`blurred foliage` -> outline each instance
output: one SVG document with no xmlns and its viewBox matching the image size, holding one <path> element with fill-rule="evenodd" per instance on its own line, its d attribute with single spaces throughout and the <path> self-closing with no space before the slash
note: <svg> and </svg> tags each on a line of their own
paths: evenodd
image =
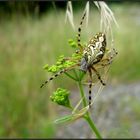
<svg viewBox="0 0 140 140">
<path fill-rule="evenodd" d="M 13 13 L 26 15 L 26 16 L 30 14 L 31 15 L 35 15 L 42 16 L 40 15 L 44 14 L 50 10 L 57 10 L 59 9 L 64 10 L 66 9 L 67 1 L 21 1 L 23 2 L 19 1 L 14 0 L 10 1 L 1 1 L 0 4 L 0 13 L 3 13 L 1 14 L 0 15 L 2 16 L 4 14 L 11 16 Z M 73 8 L 74 10 L 78 10 L 84 7 L 86 3 L 86 1 L 72 1 Z M 114 4 L 118 4 L 129 3 L 129 0 L 128 2 L 120 0 L 116 0 L 118 1 L 107 1 L 107 4 L 111 5 Z M 95 6 L 91 0 L 90 3 L 93 6 L 91 7 Z M 132 2 L 135 3 L 139 3 L 136 1 Z"/>
<path fill-rule="evenodd" d="M 57 79 L 46 87 L 42 89 L 39 88 L 42 81 L 50 75 L 44 71 L 42 67 L 47 63 L 52 65 L 61 54 L 69 55 L 70 56 L 72 52 L 68 44 L 68 39 L 71 38 L 75 39 L 76 35 L 68 23 L 64 24 L 65 13 L 61 11 L 57 11 L 57 14 L 51 10 L 47 12 L 39 19 L 28 16 L 24 16 L 19 13 L 11 13 L 11 12 L 8 6 L 7 8 L 9 16 L 6 19 L 5 13 L 0 13 L 1 17 L 0 28 L 0 65 L 1 63 L 0 72 L 1 77 L 0 84 L 0 137 L 19 137 L 26 138 L 37 137 L 41 138 L 45 137 L 49 138 L 54 136 L 55 126 L 51 123 L 55 115 L 55 106 L 49 101 L 49 97 L 53 90 L 54 92 L 56 83 L 58 88 L 61 84 L 65 88 L 74 88 L 76 84 L 71 82 L 67 77 L 62 77 Z M 140 63 L 139 59 L 140 53 L 140 48 L 139 29 L 140 23 L 139 18 L 140 16 L 138 10 L 140 5 L 112 5 L 111 8 L 114 12 L 121 29 L 114 29 L 115 46 L 118 50 L 119 54 L 111 67 L 110 78 L 118 83 L 138 80 L 140 79 Z M 99 12 L 91 10 L 90 15 L 88 29 L 83 25 L 82 36 L 82 41 L 86 41 L 95 33 L 99 31 Z M 77 11 L 74 16 L 76 28 L 79 23 L 83 11 Z M 138 107 L 140 103 L 136 102 L 130 101 L 134 111 L 139 113 Z M 0 3 L 0 7 L 3 7 L 4 2 Z M 67 84 L 63 83 L 67 80 Z"/>
</svg>

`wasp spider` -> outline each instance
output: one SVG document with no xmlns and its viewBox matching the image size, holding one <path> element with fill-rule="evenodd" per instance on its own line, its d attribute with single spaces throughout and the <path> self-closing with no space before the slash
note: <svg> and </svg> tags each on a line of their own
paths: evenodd
<svg viewBox="0 0 140 140">
<path fill-rule="evenodd" d="M 77 53 L 81 53 L 82 55 L 82 56 L 80 60 L 77 60 L 77 63 L 74 65 L 68 68 L 63 69 L 58 72 L 53 76 L 51 77 L 41 85 L 41 88 L 50 81 L 57 77 L 58 76 L 70 70 L 75 68 L 75 66 L 80 66 L 80 70 L 86 73 L 88 73 L 90 78 L 89 83 L 89 107 L 91 103 L 91 90 L 92 86 L 93 76 L 92 77 L 93 72 L 96 74 L 98 79 L 101 83 L 101 84 L 105 86 L 106 85 L 104 81 L 102 79 L 99 72 L 98 73 L 98 68 L 101 68 L 106 66 L 110 64 L 112 61 L 114 57 L 117 53 L 115 49 L 113 48 L 108 51 L 105 50 L 107 50 L 106 46 L 107 44 L 106 40 L 106 36 L 105 34 L 101 32 L 97 33 L 94 37 L 90 39 L 89 43 L 85 47 L 82 45 L 81 44 L 81 29 L 86 13 L 83 14 L 78 30 L 77 43 L 77 44 L 79 48 L 76 52 Z"/>
</svg>

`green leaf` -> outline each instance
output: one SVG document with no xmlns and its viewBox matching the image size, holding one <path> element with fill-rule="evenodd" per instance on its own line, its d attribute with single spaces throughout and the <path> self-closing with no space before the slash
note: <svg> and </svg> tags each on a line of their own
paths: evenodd
<svg viewBox="0 0 140 140">
<path fill-rule="evenodd" d="M 44 69 L 48 70 L 49 66 L 48 64 L 47 64 L 43 66 L 43 70 Z"/>
<path fill-rule="evenodd" d="M 56 65 L 52 65 L 52 66 L 48 68 L 48 72 L 56 73 L 59 69 Z"/>
<path fill-rule="evenodd" d="M 54 121 L 55 124 L 58 124 L 67 122 L 72 120 L 72 115 L 69 115 L 65 116 Z"/>
<path fill-rule="evenodd" d="M 77 43 L 72 39 L 69 39 L 68 41 L 69 45 L 73 48 L 76 48 L 77 47 Z"/>
<path fill-rule="evenodd" d="M 84 116 L 88 110 L 89 108 L 89 106 L 86 107 L 70 115 L 65 116 L 54 121 L 54 123 L 58 124 L 63 123 L 76 121 L 76 120 L 81 118 L 84 117 Z"/>
</svg>

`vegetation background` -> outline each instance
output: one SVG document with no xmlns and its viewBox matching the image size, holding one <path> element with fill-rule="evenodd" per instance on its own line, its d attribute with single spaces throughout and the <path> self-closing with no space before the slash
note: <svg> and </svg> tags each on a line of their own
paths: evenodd
<svg viewBox="0 0 140 140">
<path fill-rule="evenodd" d="M 73 91 L 73 97 L 77 90 L 75 85 L 71 80 L 64 76 L 60 78 L 56 79 L 43 89 L 39 89 L 41 82 L 51 75 L 43 70 L 43 67 L 46 63 L 53 64 L 60 54 L 70 55 L 73 51 L 68 44 L 68 39 L 75 39 L 76 37 L 77 30 L 73 30 L 69 22 L 65 23 L 66 2 L 56 2 L 38 1 L 30 2 L 6 1 L 0 3 L 0 76 L 0 137 L 13 138 L 31 138 L 36 137 L 40 138 L 85 137 L 95 137 L 90 134 L 90 128 L 87 133 L 81 126 L 83 122 L 79 121 L 74 125 L 66 126 L 70 128 L 68 129 L 64 126 L 57 126 L 52 123 L 59 115 L 63 113 L 63 109 L 53 104 L 48 98 L 57 87 L 62 86 Z M 113 26 L 114 37 L 115 41 L 115 47 L 119 53 L 111 67 L 109 74 L 109 81 L 107 82 L 107 86 L 100 96 L 101 97 L 95 105 L 95 112 L 93 111 L 93 117 L 104 137 L 114 137 L 135 138 L 140 137 L 139 131 L 140 127 L 140 86 L 140 63 L 139 59 L 140 53 L 140 41 L 139 37 L 140 33 L 140 3 L 138 2 L 132 3 L 119 1 L 117 2 L 108 2 L 109 6 L 114 13 L 120 28 L 118 29 Z M 87 42 L 91 36 L 98 32 L 100 17 L 97 7 L 92 2 L 90 11 L 88 27 L 83 26 L 82 35 L 82 40 Z M 75 2 L 73 4 L 75 26 L 78 27 L 85 6 L 85 2 Z"/>
</svg>

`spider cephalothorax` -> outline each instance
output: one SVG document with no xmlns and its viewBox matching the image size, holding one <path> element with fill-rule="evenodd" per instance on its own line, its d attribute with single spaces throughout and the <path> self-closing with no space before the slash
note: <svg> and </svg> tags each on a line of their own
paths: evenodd
<svg viewBox="0 0 140 140">
<path fill-rule="evenodd" d="M 82 44 L 81 46 L 81 29 L 83 21 L 85 17 L 86 13 L 84 13 L 81 20 L 78 30 L 77 43 L 79 50 L 77 50 L 75 54 L 80 54 L 79 57 L 74 57 L 62 59 L 65 61 L 63 61 L 64 63 L 67 61 L 71 62 L 71 65 L 68 67 L 64 67 L 61 69 L 41 85 L 41 88 L 50 81 L 62 74 L 65 73 L 70 70 L 75 68 L 76 66 L 80 66 L 80 70 L 81 70 L 86 73 L 88 72 L 89 74 L 90 79 L 89 80 L 89 105 L 91 105 L 91 90 L 93 78 L 92 75 L 93 71 L 97 76 L 102 85 L 106 85 L 105 84 L 102 79 L 99 72 L 98 73 L 98 68 L 102 68 L 108 65 L 112 62 L 114 57 L 117 53 L 115 49 L 109 49 L 107 52 L 106 43 L 106 37 L 104 33 L 100 32 L 97 34 L 92 38 L 90 40 L 87 46 L 85 48 Z M 62 62 L 58 62 L 61 63 L 63 63 Z"/>
</svg>

